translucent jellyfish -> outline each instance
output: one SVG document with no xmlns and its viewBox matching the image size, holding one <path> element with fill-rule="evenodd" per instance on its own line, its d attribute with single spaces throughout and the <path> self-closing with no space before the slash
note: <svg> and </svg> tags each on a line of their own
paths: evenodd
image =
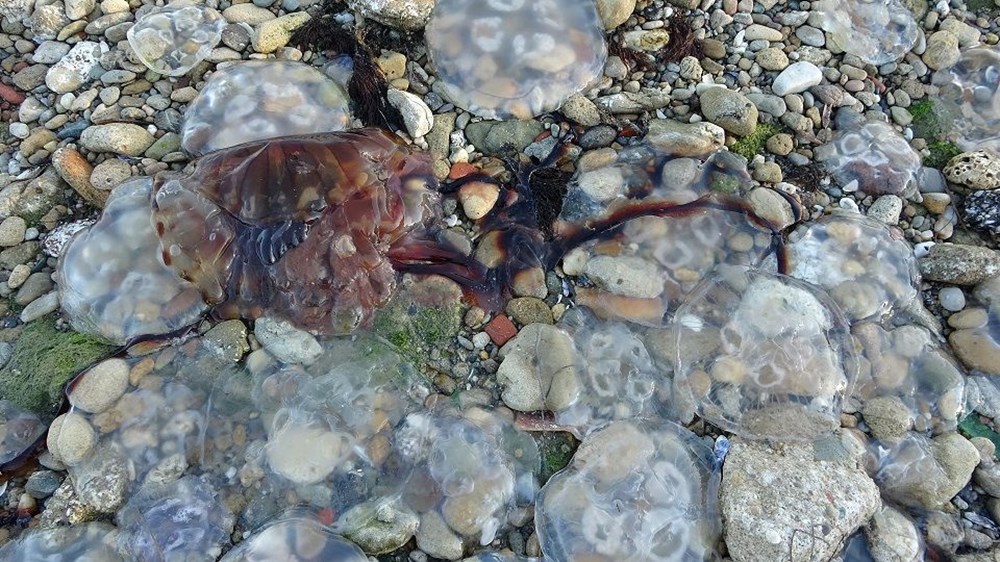
<svg viewBox="0 0 1000 562">
<path fill-rule="evenodd" d="M 650 423 L 617 421 L 588 436 L 581 444 L 569 466 L 552 477 L 538 495 L 536 509 L 536 526 L 544 559 L 558 562 L 574 560 L 668 561 L 699 561 L 712 558 L 720 526 L 716 503 L 718 475 L 712 472 L 712 450 L 692 433 L 670 422 Z"/>
<path fill-rule="evenodd" d="M 737 266 L 721 266 L 715 275 L 697 288 L 677 311 L 677 364 L 674 381 L 678 393 L 694 399 L 699 416 L 728 431 L 753 438 L 780 437 L 790 439 L 810 439 L 838 427 L 842 402 L 850 391 L 857 369 L 848 324 L 836 304 L 813 286 L 789 277 Z"/>
<path fill-rule="evenodd" d="M 962 440 L 967 448 L 968 441 L 954 433 L 948 433 L 932 438 L 916 433 L 909 433 L 900 438 L 884 443 L 872 443 L 870 454 L 875 466 L 874 479 L 885 497 L 905 506 L 929 509 L 939 508 L 953 497 L 966 485 L 975 465 L 970 466 L 963 480 L 961 475 L 963 462 L 957 462 L 944 456 L 953 451 L 943 443 L 950 440 Z"/>
<path fill-rule="evenodd" d="M 439 92 L 455 104 L 475 114 L 492 119 L 525 119 L 556 109 L 569 97 L 587 87 L 601 76 L 607 55 L 603 31 L 595 5 L 590 2 L 566 2 L 554 0 L 438 0 L 425 31 L 429 55 L 437 71 Z"/>
<path fill-rule="evenodd" d="M 261 493 L 279 499 L 285 493 L 317 485 L 329 491 L 302 499 L 319 507 L 330 507 L 340 512 L 371 498 L 397 496 L 410 476 L 413 464 L 401 461 L 392 449 L 394 430 L 408 413 L 419 407 L 419 396 L 426 394 L 416 370 L 382 343 L 367 335 L 352 340 L 338 339 L 323 342 L 323 353 L 308 366 L 279 364 L 251 355 L 251 376 L 238 372 L 218 381 L 213 393 L 206 440 L 206 454 L 213 465 L 238 467 L 243 486 L 252 486 Z M 227 436 L 238 430 L 245 437 L 243 446 L 236 446 Z"/>
<path fill-rule="evenodd" d="M 789 236 L 787 248 L 791 276 L 818 285 L 827 291 L 851 320 L 886 317 L 895 311 L 906 308 L 918 296 L 919 275 L 912 250 L 899 232 L 854 212 L 835 212 L 796 230 Z"/>
<path fill-rule="evenodd" d="M 877 66 L 898 60 L 913 48 L 919 38 L 919 27 L 912 14 L 899 0 L 821 0 L 813 4 L 812 9 L 819 17 L 819 26 L 827 32 L 828 41 L 841 50 L 857 56 L 866 62 Z"/>
<path fill-rule="evenodd" d="M 726 151 L 715 153 L 705 161 L 692 158 L 670 158 L 647 146 L 624 148 L 617 157 L 588 163 L 571 181 L 557 225 L 557 231 L 568 240 L 595 230 L 605 223 L 621 224 L 620 212 L 627 209 L 648 208 L 651 215 L 628 220 L 613 238 L 589 243 L 572 250 L 563 258 L 563 270 L 570 275 L 585 275 L 594 286 L 578 289 L 576 301 L 591 308 L 601 317 L 620 318 L 650 326 L 663 326 L 663 315 L 672 308 L 717 264 L 754 264 L 771 249 L 773 240 L 766 221 L 753 217 L 749 206 L 735 195 L 751 184 L 744 161 Z M 624 283 L 620 273 L 622 269 L 635 270 L 630 283 Z"/>
<path fill-rule="evenodd" d="M 935 428 L 953 429 L 963 410 L 965 379 L 963 372 L 940 341 L 927 329 L 911 324 L 884 327 L 867 322 L 853 326 L 852 332 L 861 344 L 864 358 L 854 393 L 864 405 L 878 397 L 881 407 L 904 408 L 910 412 L 911 425 L 926 431 Z M 904 433 L 908 427 L 897 427 L 878 430 L 872 429 L 878 438 L 881 431 Z M 866 408 L 863 412 L 877 412 Z M 869 424 L 875 426 L 877 420 Z"/>
<path fill-rule="evenodd" d="M 153 9 L 128 30 L 127 38 L 132 49 L 144 65 L 155 72 L 169 76 L 180 76 L 188 72 L 206 57 L 221 39 L 222 31 L 227 24 L 218 11 L 197 3 L 193 0 L 177 0 L 163 7 Z"/>
<path fill-rule="evenodd" d="M 250 536 L 225 555 L 220 562 L 284 562 L 292 560 L 303 562 L 365 562 L 369 560 L 358 546 L 335 534 L 328 527 L 311 517 L 301 516 L 281 517 Z"/>
<path fill-rule="evenodd" d="M 171 333 L 194 323 L 207 309 L 197 289 L 164 264 L 160 256 L 159 242 L 153 229 L 150 206 L 151 178 L 135 178 L 117 187 L 110 196 L 100 220 L 92 227 L 75 236 L 65 249 L 58 263 L 56 275 L 61 305 L 74 328 L 81 332 L 99 335 L 115 343 L 122 344 L 139 336 Z"/>
<path fill-rule="evenodd" d="M 93 562 L 125 562 L 114 546 L 114 528 L 106 523 L 87 523 L 80 525 L 27 531 L 16 539 L 0 547 L 0 560 L 7 562 L 76 562 L 80 561 Z"/>
<path fill-rule="evenodd" d="M 560 409 L 552 409 L 558 425 L 575 429 L 579 435 L 585 435 L 613 420 L 630 419 L 654 416 L 663 409 L 661 399 L 667 379 L 662 375 L 662 368 L 655 364 L 640 333 L 634 327 L 624 322 L 599 320 L 581 306 L 571 310 L 560 320 L 558 327 L 566 332 L 573 342 L 579 390 L 574 401 Z M 550 350 L 540 348 L 536 351 L 540 358 L 548 354 Z"/>
<path fill-rule="evenodd" d="M 217 560 L 233 529 L 234 518 L 228 506 L 218 499 L 216 490 L 204 480 L 190 475 L 165 484 L 144 486 L 117 515 L 119 530 L 117 541 L 119 549 L 128 559 L 155 562 L 178 560 L 211 562 Z"/>
<path fill-rule="evenodd" d="M 425 519 L 431 517 L 444 523 L 444 531 L 486 546 L 510 526 L 509 518 L 516 508 L 529 506 L 537 490 L 535 475 L 539 468 L 540 459 L 534 441 L 529 435 L 514 428 L 511 418 L 479 408 L 463 411 L 460 418 L 456 412 L 420 413 L 409 415 L 396 434 L 396 445 L 401 457 L 417 467 L 403 497 L 404 501 Z"/>
<path fill-rule="evenodd" d="M 307 64 L 290 61 L 248 61 L 214 72 L 207 81 L 198 96 L 187 108 L 181 133 L 183 148 L 190 153 L 198 155 L 248 142 L 283 136 L 338 131 L 348 127 L 351 119 L 347 93 L 339 84 Z"/>
<path fill-rule="evenodd" d="M 856 181 L 858 190 L 868 194 L 892 194 L 910 197 L 917 193 L 917 183 L 922 164 L 921 157 L 890 124 L 874 121 L 839 130 L 831 142 L 816 149 L 815 156 L 833 176 L 842 187 Z"/>
<path fill-rule="evenodd" d="M 6 400 L 0 400 L 0 467 L 19 458 L 22 454 L 29 450 L 46 431 L 46 426 L 37 415 L 25 410 Z"/>
<path fill-rule="evenodd" d="M 949 129 L 943 133 L 951 138 L 965 151 L 984 149 L 1000 150 L 1000 49 L 974 48 L 964 51 L 956 64 L 948 68 L 937 71 L 932 78 L 932 83 L 940 87 L 939 95 L 934 97 L 935 109 L 941 112 L 941 121 L 949 124 Z"/>
<path fill-rule="evenodd" d="M 265 312 L 288 320 L 298 327 L 318 334 L 349 334 L 370 318 L 375 308 L 387 302 L 398 282 L 389 253 L 406 244 L 406 235 L 436 217 L 434 182 L 428 155 L 411 152 L 395 135 L 377 129 L 360 130 L 283 138 L 240 145 L 204 156 L 190 176 L 159 176 L 153 186 L 153 215 L 165 262 L 198 288 L 220 318 L 257 318 Z"/>
</svg>

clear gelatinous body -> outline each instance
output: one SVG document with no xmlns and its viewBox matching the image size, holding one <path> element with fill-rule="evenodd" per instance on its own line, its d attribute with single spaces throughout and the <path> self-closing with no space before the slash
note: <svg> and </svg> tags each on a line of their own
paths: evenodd
<svg viewBox="0 0 1000 562">
<path fill-rule="evenodd" d="M 311 517 L 295 516 L 280 519 L 269 524 L 246 539 L 224 556 L 220 562 L 284 562 L 293 560 L 301 562 L 366 562 L 368 559 L 359 547 L 343 538 L 336 535 L 327 527 Z"/>
<path fill-rule="evenodd" d="M 374 309 L 389 300 L 398 278 L 387 255 L 394 244 L 435 216 L 435 196 L 428 155 L 412 153 L 396 136 L 376 129 L 361 130 L 282 138 L 246 144 L 205 155 L 189 177 L 160 176 L 154 184 L 153 215 L 165 262 L 198 288 L 220 317 L 256 318 L 267 311 L 313 333 L 340 334 L 351 332 L 369 319 Z"/>
<path fill-rule="evenodd" d="M 826 290 L 851 320 L 886 316 L 905 307 L 917 297 L 919 281 L 916 260 L 910 247 L 899 235 L 885 225 L 852 212 L 836 212 L 800 228 L 791 234 L 788 241 L 789 275 L 817 285 Z"/>
<path fill-rule="evenodd" d="M 816 149 L 816 158 L 833 176 L 842 187 L 856 181 L 857 189 L 867 194 L 894 194 L 908 197 L 916 194 L 918 177 L 922 164 L 921 157 L 890 124 L 874 121 L 839 130 L 830 143 Z"/>
<path fill-rule="evenodd" d="M 191 154 L 199 155 L 244 143 L 277 137 L 344 130 L 350 123 L 349 97 L 341 86 L 316 69 L 304 63 L 289 61 L 248 61 L 214 72 L 197 97 L 186 109 L 181 134 L 183 148 Z"/>
<path fill-rule="evenodd" d="M 169 76 L 181 76 L 189 71 L 206 57 L 221 39 L 223 29 L 227 24 L 218 11 L 190 0 L 180 0 L 159 8 L 155 8 L 136 22 L 127 32 L 129 44 L 142 63 L 155 72 Z"/>
<path fill-rule="evenodd" d="M 701 417 L 735 434 L 758 438 L 780 436 L 787 439 L 808 439 L 832 430 L 839 425 L 841 406 L 856 376 L 856 364 L 848 326 L 837 306 L 813 286 L 789 277 L 738 266 L 721 266 L 716 274 L 697 288 L 677 311 L 677 362 L 675 381 L 676 390 L 693 398 Z"/>
<path fill-rule="evenodd" d="M 934 97 L 935 108 L 941 111 L 942 121 L 948 123 L 948 129 L 943 133 L 951 138 L 965 151 L 991 148 L 1000 152 L 1000 50 L 993 48 L 972 48 L 964 51 L 955 65 L 938 71 L 933 75 L 932 82 L 940 88 L 939 95 Z"/>
<path fill-rule="evenodd" d="M 601 75 L 607 55 L 603 31 L 596 7 L 590 2 L 567 2 L 556 0 L 438 0 L 425 31 L 429 55 L 436 69 L 443 95 L 457 105 L 483 117 L 495 119 L 525 119 L 556 109 L 568 98 L 586 87 Z"/>
<path fill-rule="evenodd" d="M 650 147 L 642 145 L 623 149 L 616 159 L 595 162 L 577 173 L 570 184 L 556 230 L 572 237 L 573 229 L 583 225 L 583 231 L 624 209 L 646 206 L 661 208 L 660 212 L 627 221 L 615 238 L 574 248 L 563 260 L 563 269 L 570 275 L 586 275 L 594 285 L 577 290 L 577 303 L 590 307 L 601 317 L 621 318 L 651 326 L 664 326 L 664 314 L 671 309 L 717 264 L 753 264 L 770 249 L 772 238 L 766 229 L 753 223 L 735 198 L 751 181 L 744 162 L 727 151 L 717 152 L 704 161 L 693 158 L 671 158 Z M 632 284 L 621 282 L 615 271 L 623 268 L 641 271 Z"/>
<path fill-rule="evenodd" d="M 334 491 L 317 507 L 331 507 L 340 513 L 370 498 L 396 496 L 409 479 L 413 466 L 394 457 L 391 448 L 395 428 L 419 403 L 408 398 L 411 393 L 420 394 L 418 377 L 413 368 L 384 344 L 363 334 L 353 339 L 333 339 L 323 342 L 322 351 L 310 365 L 282 364 L 257 358 L 250 377 L 240 371 L 218 382 L 212 396 L 212 408 L 208 416 L 208 439 L 223 440 L 238 426 L 257 444 L 223 451 L 212 461 L 222 466 L 231 463 L 242 465 L 247 484 L 253 484 L 259 494 L 280 497 L 297 487 L 315 485 Z"/>
<path fill-rule="evenodd" d="M 212 562 L 221 554 L 221 547 L 227 543 L 234 524 L 234 518 L 228 507 L 219 500 L 217 491 L 202 479 L 191 476 L 186 476 L 172 482 L 159 485 L 147 485 L 131 498 L 117 516 L 119 527 L 117 543 L 121 552 L 131 559 L 153 562 L 166 562 L 174 560 L 201 561 Z"/>
<path fill-rule="evenodd" d="M 114 528 L 106 523 L 87 523 L 82 525 L 32 530 L 0 547 L 0 560 L 7 562 L 123 562 L 123 558 L 119 555 L 114 546 Z"/>
<path fill-rule="evenodd" d="M 896 399 L 909 411 L 912 422 L 929 430 L 939 424 L 952 429 L 962 413 L 964 398 L 965 376 L 943 344 L 926 328 L 910 324 L 886 328 L 870 322 L 854 325 L 852 332 L 861 344 L 865 360 L 854 393 L 863 404 L 876 397 Z"/>
<path fill-rule="evenodd" d="M 62 307 L 74 328 L 81 332 L 99 335 L 115 343 L 122 344 L 139 336 L 170 333 L 190 325 L 204 313 L 206 306 L 197 289 L 164 264 L 159 251 L 159 242 L 153 229 L 149 202 L 152 183 L 151 178 L 137 178 L 118 186 L 110 196 L 100 220 L 87 230 L 75 236 L 63 252 L 56 273 Z"/>
<path fill-rule="evenodd" d="M 581 444 L 569 467 L 553 476 L 539 493 L 536 508 L 537 529 L 544 559 L 559 562 L 578 560 L 653 561 L 691 562 L 712 558 L 719 527 L 716 499 L 717 476 L 711 469 L 712 451 L 693 434 L 669 422 L 653 424 L 636 421 L 617 421 L 588 436 Z"/>
<path fill-rule="evenodd" d="M 827 33 L 827 39 L 841 50 L 857 56 L 866 62 L 877 66 L 898 60 L 913 48 L 919 38 L 919 27 L 912 14 L 899 0 L 821 0 L 813 4 L 813 11 L 819 14 L 820 25 Z"/>
<path fill-rule="evenodd" d="M 517 506 L 529 505 L 537 490 L 534 474 L 539 468 L 539 455 L 533 440 L 530 436 L 514 428 L 510 419 L 484 409 L 475 408 L 463 411 L 460 418 L 456 412 L 410 414 L 397 432 L 395 441 L 401 457 L 414 465 L 416 469 L 404 496 L 404 501 L 418 513 L 435 512 L 450 532 L 483 545 L 489 544 L 510 526 L 508 518 Z"/>
<path fill-rule="evenodd" d="M 29 412 L 6 400 L 0 400 L 0 466 L 15 459 L 33 445 L 39 437 L 45 433 L 47 427 L 36 414 Z"/>
</svg>

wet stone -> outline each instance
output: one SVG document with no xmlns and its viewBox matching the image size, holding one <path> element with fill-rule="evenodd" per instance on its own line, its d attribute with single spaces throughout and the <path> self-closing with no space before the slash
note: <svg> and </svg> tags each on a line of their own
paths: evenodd
<svg viewBox="0 0 1000 562">
<path fill-rule="evenodd" d="M 946 243 L 933 246 L 928 255 L 919 260 L 920 271 L 924 278 L 928 280 L 959 285 L 974 285 L 1000 274 L 1000 254 L 988 248 L 968 245 Z"/>
<path fill-rule="evenodd" d="M 339 562 L 364 562 L 368 559 L 358 547 L 345 539 L 331 532 L 329 528 L 312 517 L 292 515 L 271 522 L 245 539 L 222 558 L 220 562 L 241 562 L 249 560 L 282 560 L 294 558 L 303 562 L 321 562 L 335 560 Z"/>
<path fill-rule="evenodd" d="M 789 559 L 798 560 L 827 559 L 835 555 L 843 540 L 868 521 L 880 506 L 879 490 L 871 479 L 858 465 L 858 459 L 816 460 L 812 444 L 788 444 L 775 448 L 768 444 L 734 440 L 724 465 L 720 503 L 725 523 L 725 541 L 733 559 L 739 561 L 776 560 L 788 557 L 789 552 L 802 554 Z M 825 507 L 832 504 L 838 507 L 832 510 Z"/>
<path fill-rule="evenodd" d="M 429 55 L 437 70 L 441 92 L 455 104 L 483 117 L 495 119 L 526 119 L 557 108 L 571 96 L 582 90 L 599 77 L 607 55 L 602 23 L 593 3 L 564 4 L 553 0 L 472 2 L 468 0 L 438 0 L 426 28 Z"/>
</svg>

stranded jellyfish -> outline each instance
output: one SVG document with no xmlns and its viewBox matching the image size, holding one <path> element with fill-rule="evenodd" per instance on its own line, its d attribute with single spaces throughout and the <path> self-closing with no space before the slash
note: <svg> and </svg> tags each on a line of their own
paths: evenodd
<svg viewBox="0 0 1000 562">
<path fill-rule="evenodd" d="M 201 158 L 191 176 L 159 176 L 154 184 L 153 217 L 165 262 L 198 288 L 220 317 L 257 318 L 266 310 L 314 333 L 337 334 L 352 332 L 392 295 L 398 278 L 390 257 L 407 258 L 405 235 L 435 218 L 437 197 L 433 187 L 429 157 L 411 152 L 395 135 L 374 128 L 361 130 L 274 139 L 218 151 Z"/>
<path fill-rule="evenodd" d="M 138 178 L 125 182 L 113 191 L 98 222 L 87 230 L 73 238 L 62 253 L 56 274 L 61 304 L 74 328 L 81 332 L 98 334 L 112 342 L 121 344 L 140 336 L 170 333 L 192 324 L 205 312 L 206 307 L 197 289 L 164 264 L 160 256 L 159 243 L 152 226 L 149 200 L 152 183 L 151 178 Z"/>
<path fill-rule="evenodd" d="M 738 266 L 722 266 L 693 292 L 677 312 L 677 363 L 675 383 L 679 394 L 693 400 L 701 417 L 728 431 L 749 437 L 764 438 L 781 435 L 791 438 L 809 439 L 838 427 L 841 406 L 854 381 L 857 367 L 847 321 L 834 303 L 814 286 L 789 277 Z"/>
<path fill-rule="evenodd" d="M 964 51 L 956 64 L 948 68 L 937 71 L 932 78 L 933 83 L 941 88 L 939 96 L 935 97 L 935 107 L 943 112 L 942 122 L 948 123 L 951 130 L 945 132 L 954 136 L 957 144 L 965 150 L 988 149 L 1000 150 L 1000 53 L 997 49 L 975 48 Z"/>
<path fill-rule="evenodd" d="M 921 157 L 891 125 L 877 121 L 852 126 L 839 130 L 831 142 L 816 149 L 815 158 L 826 167 L 841 186 L 856 182 L 857 189 L 868 194 L 893 194 L 908 197 L 916 195 L 918 175 L 922 167 Z"/>
<path fill-rule="evenodd" d="M 334 534 L 325 526 L 314 518 L 305 516 L 289 516 L 270 523 L 246 539 L 222 558 L 220 562 L 284 562 L 292 560 L 303 562 L 366 562 L 368 559 L 358 546 Z"/>
<path fill-rule="evenodd" d="M 826 31 L 828 41 L 838 49 L 856 55 L 868 64 L 880 65 L 896 61 L 904 56 L 916 44 L 919 34 L 919 27 L 912 14 L 899 0 L 822 0 L 813 4 L 813 11 L 818 17 L 819 26 Z"/>
<path fill-rule="evenodd" d="M 155 8 L 141 18 L 126 32 L 129 45 L 144 65 L 155 72 L 169 76 L 180 76 L 187 73 L 206 57 L 221 39 L 222 31 L 227 24 L 217 10 L 197 4 L 192 0 L 180 0 L 163 7 Z"/>
<path fill-rule="evenodd" d="M 248 142 L 283 136 L 338 131 L 347 128 L 350 122 L 349 100 L 347 94 L 339 84 L 307 64 L 289 61 L 248 61 L 217 71 L 212 74 L 199 94 L 186 110 L 181 134 L 183 148 L 190 153 L 198 155 Z"/>
<path fill-rule="evenodd" d="M 558 562 L 588 560 L 691 562 L 712 559 L 719 527 L 716 499 L 718 475 L 712 471 L 712 450 L 691 432 L 670 422 L 657 423 L 616 421 L 584 439 L 569 466 L 552 477 L 539 493 L 536 509 L 536 522 L 540 545 L 545 559 Z"/>
<path fill-rule="evenodd" d="M 114 547 L 115 530 L 110 524 L 93 522 L 74 526 L 31 530 L 0 547 L 0 559 L 9 562 L 75 562 L 79 561 L 96 562 L 123 562 L 122 558 Z"/>
<path fill-rule="evenodd" d="M 531 0 L 438 0 L 425 31 L 429 55 L 435 66 L 442 94 L 455 104 L 477 115 L 493 119 L 525 119 L 556 109 L 571 96 L 585 88 L 600 76 L 608 53 L 602 27 L 595 4 L 589 1 Z"/>
</svg>

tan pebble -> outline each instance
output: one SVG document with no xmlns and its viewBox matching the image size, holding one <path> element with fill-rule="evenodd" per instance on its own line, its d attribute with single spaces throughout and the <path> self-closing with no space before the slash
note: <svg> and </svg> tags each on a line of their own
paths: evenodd
<svg viewBox="0 0 1000 562">
<path fill-rule="evenodd" d="M 129 380 L 129 366 L 123 359 L 113 358 L 104 361 L 98 364 L 85 373 L 75 382 L 69 395 L 69 401 L 75 407 L 89 413 L 99 413 L 105 410 L 121 397 L 128 388 Z"/>
<path fill-rule="evenodd" d="M 79 152 L 72 148 L 63 147 L 56 150 L 52 157 L 52 163 L 61 177 L 89 203 L 102 209 L 109 193 L 95 189 L 91 183 L 90 178 L 93 168 L 90 164 Z"/>
<path fill-rule="evenodd" d="M 989 321 L 987 309 L 975 307 L 977 308 L 969 308 L 951 315 L 948 319 L 949 326 L 956 329 L 974 329 L 984 327 Z"/>
<path fill-rule="evenodd" d="M 7 282 L 9 287 L 12 289 L 17 289 L 24 283 L 31 273 L 31 268 L 24 264 L 17 264 L 12 270 Z"/>
<path fill-rule="evenodd" d="M 47 439 L 47 445 L 50 452 L 58 460 L 69 466 L 77 465 L 90 453 L 96 442 L 96 433 L 86 418 L 74 412 L 69 412 L 58 417 L 51 423 Z"/>
</svg>

